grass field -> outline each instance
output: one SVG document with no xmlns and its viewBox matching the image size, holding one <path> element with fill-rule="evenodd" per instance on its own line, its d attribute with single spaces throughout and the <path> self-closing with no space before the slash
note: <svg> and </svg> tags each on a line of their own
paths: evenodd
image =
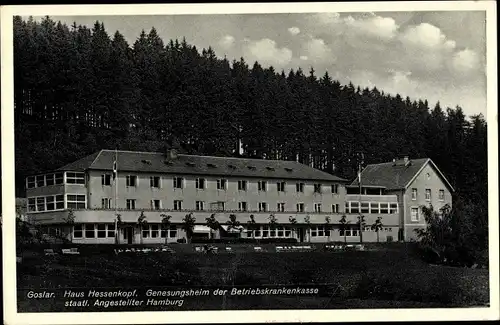
<svg viewBox="0 0 500 325">
<path fill-rule="evenodd" d="M 181 309 L 239 309 L 258 308 L 262 309 L 293 308 L 395 308 L 484 306 L 489 303 L 488 269 L 455 268 L 429 265 L 423 262 L 405 245 L 397 249 L 343 252 L 326 252 L 322 251 L 306 252 L 270 253 L 239 252 L 214 255 L 180 253 L 172 254 L 159 253 L 138 255 L 120 254 L 85 256 L 33 256 L 24 258 L 23 263 L 18 265 L 17 286 L 21 289 L 49 288 L 128 287 L 193 286 L 214 286 L 310 284 L 328 284 L 328 294 L 317 297 L 283 297 L 279 296 L 243 297 L 225 299 L 218 297 L 186 305 Z M 24 295 L 18 295 L 18 307 L 24 311 L 36 311 L 38 307 L 34 306 Z"/>
</svg>

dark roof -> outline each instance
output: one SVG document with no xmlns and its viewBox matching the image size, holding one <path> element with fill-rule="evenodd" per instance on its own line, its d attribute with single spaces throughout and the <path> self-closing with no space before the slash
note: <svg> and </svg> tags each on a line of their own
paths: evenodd
<svg viewBox="0 0 500 325">
<path fill-rule="evenodd" d="M 180 154 L 174 159 L 169 159 L 165 153 L 147 152 L 117 151 L 117 165 L 118 171 L 155 173 L 203 175 L 234 176 L 272 178 L 333 181 L 346 182 L 347 180 L 341 178 L 297 162 L 290 161 L 223 157 L 188 155 Z M 83 171 L 88 169 L 112 171 L 115 155 L 115 150 L 102 150 L 58 169 L 60 171 Z"/>
<path fill-rule="evenodd" d="M 392 162 L 368 165 L 361 173 L 361 182 L 362 186 L 371 186 L 384 187 L 388 190 L 404 189 L 427 163 L 431 163 L 438 174 L 442 177 L 444 182 L 453 190 L 453 188 L 436 166 L 429 158 L 423 158 L 419 159 L 409 159 L 409 163 L 407 165 L 404 160 L 399 160 Z M 359 180 L 355 179 L 350 186 L 359 186 Z"/>
</svg>

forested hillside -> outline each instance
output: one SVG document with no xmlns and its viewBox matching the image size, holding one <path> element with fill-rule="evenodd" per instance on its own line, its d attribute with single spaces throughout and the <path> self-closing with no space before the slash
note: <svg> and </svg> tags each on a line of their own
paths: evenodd
<svg viewBox="0 0 500 325">
<path fill-rule="evenodd" d="M 380 89 L 361 89 L 352 84 L 342 85 L 327 74 L 319 76 L 312 70 L 279 71 L 240 59 L 232 62 L 218 58 L 211 48 L 201 50 L 183 40 L 161 40 L 155 29 L 141 32 L 134 44 L 128 44 L 119 31 L 111 35 L 99 21 L 93 26 L 66 26 L 47 17 L 40 22 L 16 17 L 14 21 L 15 95 L 15 126 L 17 195 L 24 195 L 24 175 L 58 167 L 103 148 L 129 150 L 162 151 L 173 145 L 179 145 L 185 153 L 230 156 L 238 155 L 238 142 L 242 143 L 244 157 L 297 160 L 348 179 L 355 177 L 358 152 L 363 152 L 366 164 L 387 161 L 403 155 L 432 158 L 457 190 L 458 195 L 486 207 L 487 197 L 487 173 L 486 122 L 482 116 L 465 117 L 461 107 L 448 108 L 437 105 L 430 107 L 426 99 L 413 99 L 386 94 Z"/>
</svg>

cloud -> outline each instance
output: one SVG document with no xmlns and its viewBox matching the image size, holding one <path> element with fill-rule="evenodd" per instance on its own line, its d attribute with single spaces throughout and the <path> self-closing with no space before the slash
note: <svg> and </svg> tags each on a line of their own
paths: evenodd
<svg viewBox="0 0 500 325">
<path fill-rule="evenodd" d="M 289 33 L 292 35 L 294 35 L 294 36 L 299 34 L 300 33 L 300 29 L 297 27 L 290 27 L 292 28 L 288 28 Z"/>
<path fill-rule="evenodd" d="M 234 44 L 235 43 L 235 39 L 233 36 L 229 35 L 225 35 L 219 40 L 219 44 L 223 49 L 227 49 L 231 48 Z"/>
<path fill-rule="evenodd" d="M 373 36 L 383 39 L 392 39 L 396 34 L 399 28 L 394 19 L 393 18 L 383 17 L 372 14 L 367 17 L 359 19 L 355 19 L 351 15 L 344 19 L 344 23 L 354 32 L 362 33 Z"/>
<path fill-rule="evenodd" d="M 454 54 L 452 62 L 453 66 L 457 71 L 462 72 L 466 72 L 477 69 L 479 65 L 479 58 L 476 52 L 472 50 L 468 49 L 463 50 L 458 52 Z"/>
<path fill-rule="evenodd" d="M 446 37 L 439 28 L 433 25 L 426 23 L 419 24 L 421 25 L 409 27 L 401 36 L 401 41 L 407 45 L 410 45 L 428 48 L 434 48 L 444 46 L 450 47 L 451 44 L 454 48 L 454 43 L 450 42 L 446 43 Z"/>
<path fill-rule="evenodd" d="M 316 38 L 312 38 L 305 44 L 305 48 L 307 53 L 307 57 L 312 59 L 313 60 L 317 60 L 334 59 L 334 57 L 331 50 L 328 45 L 327 45 L 323 39 Z"/>
<path fill-rule="evenodd" d="M 279 48 L 274 40 L 267 38 L 255 41 L 249 41 L 244 48 L 244 52 L 246 56 L 250 57 L 255 60 L 262 64 L 278 65 L 282 66 L 287 64 L 291 61 L 292 57 L 292 51 L 286 47 Z"/>
</svg>

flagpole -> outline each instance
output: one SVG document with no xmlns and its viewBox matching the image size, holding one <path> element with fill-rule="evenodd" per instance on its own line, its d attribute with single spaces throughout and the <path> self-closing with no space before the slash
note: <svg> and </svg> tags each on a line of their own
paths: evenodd
<svg viewBox="0 0 500 325">
<path fill-rule="evenodd" d="M 119 234 L 118 227 L 118 218 L 117 209 L 118 203 L 117 205 L 118 189 L 118 183 L 118 178 L 117 169 L 118 171 L 117 164 L 117 150 L 115 147 L 115 159 L 113 169 L 114 182 L 115 192 L 114 198 L 115 214 L 115 243 L 118 243 Z"/>
</svg>

